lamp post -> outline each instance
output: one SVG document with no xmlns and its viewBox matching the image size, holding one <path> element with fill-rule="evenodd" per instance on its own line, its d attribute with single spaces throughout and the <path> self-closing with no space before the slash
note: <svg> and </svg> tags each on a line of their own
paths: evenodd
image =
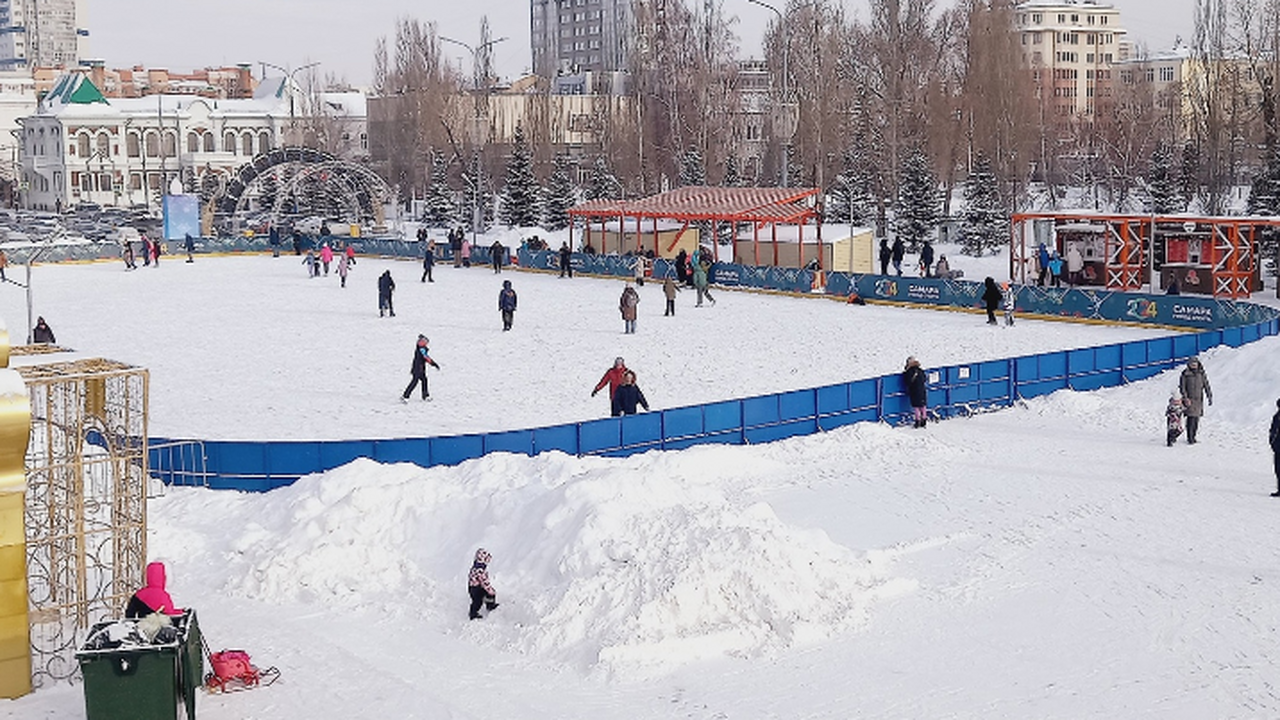
<svg viewBox="0 0 1280 720">
<path fill-rule="evenodd" d="M 293 70 L 267 62 L 259 61 L 264 68 L 269 67 L 281 71 L 286 79 L 287 85 L 286 87 L 289 94 L 290 126 L 291 129 L 296 126 L 295 102 L 294 97 L 294 87 L 296 83 L 294 79 L 295 74 L 301 71 L 315 67 L 321 64 L 319 61 L 305 64 Z M 263 73 L 265 76 L 265 69 Z"/>
<path fill-rule="evenodd" d="M 747 2 L 763 7 L 771 11 L 777 16 L 780 30 L 784 35 L 783 50 L 783 76 L 782 80 L 783 88 L 782 92 L 783 100 L 782 105 L 785 115 L 783 130 L 785 138 L 781 180 L 784 188 L 789 186 L 789 173 L 791 138 L 794 131 L 790 110 L 789 75 L 789 54 L 790 38 L 786 31 L 784 14 L 773 5 L 761 0 L 747 0 Z M 806 3 L 803 7 L 813 3 Z"/>
<path fill-rule="evenodd" d="M 481 176 L 483 171 L 479 149 L 481 142 L 481 123 L 483 115 L 488 112 L 488 74 L 482 64 L 487 67 L 487 62 L 481 63 L 485 52 L 492 46 L 507 39 L 503 37 L 488 40 L 474 47 L 469 44 L 449 37 L 439 36 L 439 40 L 460 46 L 467 50 L 472 57 L 473 73 L 473 90 L 476 94 L 472 130 L 473 152 L 476 156 L 473 196 L 472 223 L 473 241 L 478 234 L 482 221 L 480 202 L 482 187 Z M 480 94 L 483 79 L 483 96 Z"/>
</svg>

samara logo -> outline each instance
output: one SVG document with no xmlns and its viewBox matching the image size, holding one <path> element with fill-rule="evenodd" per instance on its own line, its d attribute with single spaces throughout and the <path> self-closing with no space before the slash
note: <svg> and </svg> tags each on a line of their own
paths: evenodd
<svg viewBox="0 0 1280 720">
<path fill-rule="evenodd" d="M 1138 320 L 1151 320 L 1156 318 L 1158 314 L 1158 304 L 1154 301 L 1146 299 L 1132 299 L 1128 301 L 1126 316 Z"/>
<path fill-rule="evenodd" d="M 876 281 L 874 288 L 876 295 L 882 297 L 896 297 L 898 293 L 898 287 L 896 281 L 889 279 L 881 279 Z"/>
</svg>

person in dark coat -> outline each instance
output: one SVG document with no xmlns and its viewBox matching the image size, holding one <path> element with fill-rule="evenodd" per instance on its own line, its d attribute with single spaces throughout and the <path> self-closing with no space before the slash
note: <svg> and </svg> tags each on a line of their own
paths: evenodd
<svg viewBox="0 0 1280 720">
<path fill-rule="evenodd" d="M 619 308 L 624 324 L 624 334 L 635 334 L 637 316 L 640 299 L 637 291 L 630 281 L 628 281 L 620 297 Z"/>
<path fill-rule="evenodd" d="M 924 428 L 927 424 L 927 375 L 916 358 L 912 356 L 907 358 L 902 377 L 913 412 L 914 428 Z"/>
<path fill-rule="evenodd" d="M 902 271 L 901 266 L 905 253 L 905 248 L 902 239 L 899 237 L 894 240 L 891 251 L 892 261 L 897 276 L 902 276 Z"/>
<path fill-rule="evenodd" d="M 491 263 L 495 274 L 500 272 L 501 274 L 504 256 L 506 249 L 504 245 L 499 241 L 495 240 L 490 247 L 491 259 Z"/>
<path fill-rule="evenodd" d="M 32 332 L 32 338 L 34 343 L 39 344 L 56 344 L 56 339 L 53 332 L 43 317 L 38 317 L 37 322 Z"/>
<path fill-rule="evenodd" d="M 1179 388 L 1186 406 L 1186 434 L 1188 444 L 1196 444 L 1199 421 L 1203 415 L 1206 397 L 1210 406 L 1213 402 L 1211 387 L 1202 364 L 1198 356 L 1193 356 L 1188 362 L 1180 377 Z"/>
<path fill-rule="evenodd" d="M 464 235 L 460 227 L 455 227 L 449 234 L 449 240 L 453 261 L 453 267 L 457 268 L 461 266 L 462 262 L 461 257 L 461 253 L 462 243 Z"/>
<path fill-rule="evenodd" d="M 998 324 L 995 316 L 995 312 L 1000 306 L 1003 299 L 1003 295 L 992 277 L 988 276 L 984 281 L 985 289 L 981 299 L 984 301 L 988 319 L 988 324 L 993 325 Z"/>
<path fill-rule="evenodd" d="M 280 253 L 281 240 L 279 228 L 274 224 L 269 227 L 268 237 L 272 252 L 272 257 L 279 257 Z"/>
<path fill-rule="evenodd" d="M 385 270 L 378 280 L 378 292 L 380 317 L 387 313 L 392 317 L 395 317 L 392 298 L 395 288 L 395 284 L 389 270 Z"/>
<path fill-rule="evenodd" d="M 887 238 L 881 238 L 879 250 L 879 256 L 881 275 L 888 275 L 888 268 L 892 258 L 892 251 L 888 243 Z"/>
<path fill-rule="evenodd" d="M 929 240 L 925 240 L 920 255 L 920 262 L 923 267 L 923 276 L 927 278 L 932 276 L 932 271 L 934 259 L 934 248 Z"/>
<path fill-rule="evenodd" d="M 637 414 L 637 405 L 641 406 L 648 412 L 649 406 L 643 393 L 636 384 L 636 374 L 628 369 L 623 375 L 622 383 L 613 394 L 611 406 L 612 416 L 631 415 Z"/>
<path fill-rule="evenodd" d="M 434 246 L 428 243 L 424 252 L 423 263 L 423 269 L 422 282 L 434 282 L 432 275 L 435 260 L 434 255 Z"/>
<path fill-rule="evenodd" d="M 563 278 L 567 276 L 572 280 L 572 252 L 567 242 L 563 242 L 559 252 L 559 261 L 560 277 Z"/>
<path fill-rule="evenodd" d="M 195 245 L 194 240 L 188 232 L 185 236 L 184 244 L 187 257 L 186 263 L 194 263 L 193 254 Z"/>
<path fill-rule="evenodd" d="M 429 365 L 440 371 L 440 365 L 429 356 L 428 339 L 425 335 L 419 334 L 415 349 L 411 369 L 412 379 L 402 395 L 402 402 L 407 402 L 416 386 L 421 383 L 422 400 L 430 400 L 426 370 L 426 366 Z"/>
<path fill-rule="evenodd" d="M 1271 494 L 1272 497 L 1280 497 L 1280 400 L 1277 400 L 1277 411 L 1272 419 L 1269 432 L 1269 442 L 1273 455 L 1274 472 L 1277 480 L 1277 491 Z"/>
<path fill-rule="evenodd" d="M 676 278 L 678 283 L 682 285 L 691 285 L 688 269 L 689 267 L 688 262 L 689 262 L 688 253 L 682 248 L 676 256 L 675 261 Z"/>
<path fill-rule="evenodd" d="M 1169 284 L 1166 289 L 1166 294 L 1172 296 L 1176 296 L 1180 295 L 1180 286 L 1176 277 L 1172 277 Z"/>
<path fill-rule="evenodd" d="M 508 331 L 512 328 L 514 312 L 517 308 L 518 299 L 516 292 L 512 288 L 511 280 L 503 280 L 503 288 L 498 295 L 498 308 L 501 313 L 503 325 L 503 332 Z"/>
</svg>

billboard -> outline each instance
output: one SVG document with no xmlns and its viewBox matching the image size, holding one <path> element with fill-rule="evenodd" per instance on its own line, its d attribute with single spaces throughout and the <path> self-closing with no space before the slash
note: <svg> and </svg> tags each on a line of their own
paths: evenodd
<svg viewBox="0 0 1280 720">
<path fill-rule="evenodd" d="M 186 194 L 176 195 L 164 195 L 162 207 L 163 211 L 163 229 L 164 239 L 169 241 L 185 239 L 188 234 L 197 238 L 201 236 L 199 196 Z"/>
</svg>

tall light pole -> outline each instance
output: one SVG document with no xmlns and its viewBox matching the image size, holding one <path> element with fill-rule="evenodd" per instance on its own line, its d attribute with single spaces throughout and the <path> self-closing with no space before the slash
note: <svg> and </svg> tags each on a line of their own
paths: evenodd
<svg viewBox="0 0 1280 720">
<path fill-rule="evenodd" d="M 783 120 L 784 152 L 781 177 L 783 187 L 789 187 L 789 171 L 791 142 L 794 131 L 791 115 L 789 84 L 789 56 L 790 38 L 785 28 L 786 16 L 773 5 L 761 0 L 747 0 L 747 2 L 766 8 L 771 11 L 777 16 L 779 23 L 779 30 L 784 34 L 783 51 L 782 108 L 785 116 Z M 799 6 L 804 7 L 812 5 L 810 1 Z"/>
<path fill-rule="evenodd" d="M 294 87 L 296 83 L 294 79 L 295 74 L 303 70 L 315 67 L 321 64 L 319 61 L 305 64 L 293 70 L 267 62 L 259 61 L 260 65 L 278 70 L 283 73 L 287 83 L 286 88 L 289 94 L 290 124 L 291 129 L 296 126 L 295 104 L 294 97 Z"/>
<path fill-rule="evenodd" d="M 489 81 L 486 62 L 482 62 L 486 57 L 484 53 L 492 46 L 507 39 L 502 37 L 485 41 L 474 47 L 464 42 L 440 35 L 439 40 L 463 47 L 471 54 L 473 69 L 473 90 L 476 94 L 474 105 L 474 112 L 472 132 L 473 154 L 475 158 L 475 173 L 473 193 L 472 223 L 473 239 L 478 235 L 482 220 L 480 203 L 482 188 L 481 175 L 483 171 L 479 155 L 479 148 L 481 144 L 481 124 L 483 115 L 488 112 L 488 97 Z M 482 34 L 487 34 L 486 27 L 482 29 Z M 483 81 L 483 95 L 480 94 Z"/>
</svg>

